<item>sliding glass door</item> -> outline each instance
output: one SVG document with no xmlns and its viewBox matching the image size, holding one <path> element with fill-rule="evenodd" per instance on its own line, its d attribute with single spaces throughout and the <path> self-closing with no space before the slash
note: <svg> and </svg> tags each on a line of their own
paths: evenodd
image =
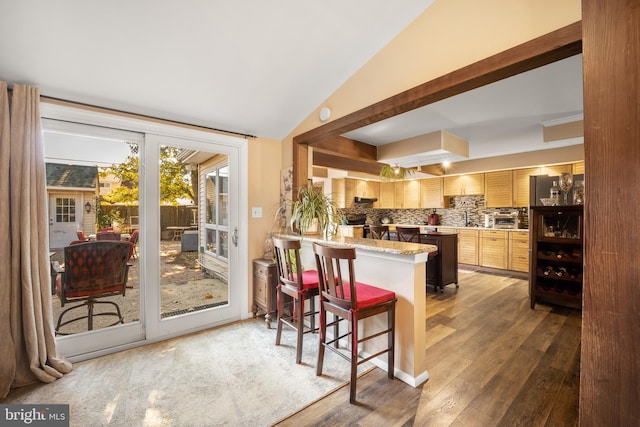
<svg viewBox="0 0 640 427">
<path fill-rule="evenodd" d="M 44 133 L 50 212 L 51 261 L 64 269 L 64 247 L 76 243 L 81 231 L 88 242 L 99 238 L 101 230 L 108 229 L 132 244 L 128 284 L 125 296 L 112 297 L 123 313 L 124 324 L 112 325 L 113 320 L 97 321 L 91 331 L 85 318 L 62 327 L 58 339 L 63 354 L 77 360 L 148 342 L 180 335 L 238 319 L 247 313 L 246 275 L 239 267 L 246 259 L 246 236 L 238 237 L 239 231 L 246 223 L 246 216 L 241 214 L 241 205 L 247 201 L 240 197 L 243 177 L 239 173 L 241 162 L 246 161 L 245 140 L 197 131 L 180 129 L 113 117 L 44 107 L 42 116 L 53 118 L 44 121 Z M 55 294 L 52 298 L 55 325 L 62 309 Z"/>
</svg>

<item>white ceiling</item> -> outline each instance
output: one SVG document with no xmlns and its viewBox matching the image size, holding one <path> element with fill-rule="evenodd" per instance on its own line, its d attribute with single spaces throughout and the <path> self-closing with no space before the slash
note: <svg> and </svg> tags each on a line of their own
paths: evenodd
<svg viewBox="0 0 640 427">
<path fill-rule="evenodd" d="M 542 123 L 553 122 L 579 118 L 583 113 L 582 55 L 578 55 L 429 105 L 348 133 L 343 136 L 378 146 L 439 130 L 445 130 L 467 140 L 469 144 L 469 159 L 473 159 L 553 148 L 583 143 L 583 137 L 545 143 L 542 136 Z M 467 160 L 462 157 L 444 153 L 418 153 L 412 156 L 394 159 L 385 159 L 387 163 L 397 163 L 405 167 L 440 163 L 445 160 L 452 161 Z"/>
<path fill-rule="evenodd" d="M 121 0 L 99 1 L 65 0 L 0 0 L 0 80 L 39 86 L 43 95 L 177 121 L 281 140 L 385 45 L 435 0 L 325 0 L 321 2 L 293 0 Z"/>
</svg>

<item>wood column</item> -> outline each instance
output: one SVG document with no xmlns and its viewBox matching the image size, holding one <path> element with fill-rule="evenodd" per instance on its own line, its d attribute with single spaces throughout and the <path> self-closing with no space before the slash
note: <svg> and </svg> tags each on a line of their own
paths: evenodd
<svg viewBox="0 0 640 427">
<path fill-rule="evenodd" d="M 640 275 L 638 222 L 640 202 L 640 74 L 640 2 L 636 0 L 583 0 L 583 34 L 585 153 L 585 237 L 583 315 L 580 394 L 580 426 L 637 426 L 640 419 L 640 343 Z"/>
</svg>

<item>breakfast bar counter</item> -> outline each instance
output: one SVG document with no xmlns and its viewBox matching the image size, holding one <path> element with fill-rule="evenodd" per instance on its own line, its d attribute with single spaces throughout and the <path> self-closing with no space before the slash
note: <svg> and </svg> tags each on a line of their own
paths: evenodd
<svg viewBox="0 0 640 427">
<path fill-rule="evenodd" d="M 396 312 L 395 354 L 395 374 L 397 378 L 410 385 L 416 387 L 428 379 L 425 357 L 426 333 L 425 321 L 426 305 L 426 271 L 425 266 L 430 252 L 436 251 L 437 247 L 433 245 L 358 238 L 338 237 L 330 239 L 323 239 L 318 236 L 305 236 L 301 237 L 302 249 L 300 253 L 302 265 L 307 269 L 315 269 L 315 259 L 312 246 L 313 242 L 339 246 L 348 246 L 356 248 L 355 270 L 356 280 L 396 292 L 397 299 Z M 386 323 L 384 316 L 375 316 L 362 321 L 361 329 L 377 329 L 383 327 Z M 373 339 L 362 350 L 363 354 L 372 354 L 384 344 Z M 386 370 L 386 355 L 371 360 L 375 364 Z M 384 336 L 376 339 L 385 340 Z M 299 238 L 301 236 L 288 236 Z"/>
</svg>

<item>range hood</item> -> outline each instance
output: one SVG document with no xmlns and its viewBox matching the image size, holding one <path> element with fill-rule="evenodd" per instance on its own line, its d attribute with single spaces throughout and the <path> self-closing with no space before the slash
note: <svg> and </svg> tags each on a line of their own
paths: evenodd
<svg viewBox="0 0 640 427">
<path fill-rule="evenodd" d="M 354 203 L 357 204 L 372 204 L 378 200 L 377 198 L 369 198 L 357 197 L 358 196 L 354 197 Z"/>
</svg>

